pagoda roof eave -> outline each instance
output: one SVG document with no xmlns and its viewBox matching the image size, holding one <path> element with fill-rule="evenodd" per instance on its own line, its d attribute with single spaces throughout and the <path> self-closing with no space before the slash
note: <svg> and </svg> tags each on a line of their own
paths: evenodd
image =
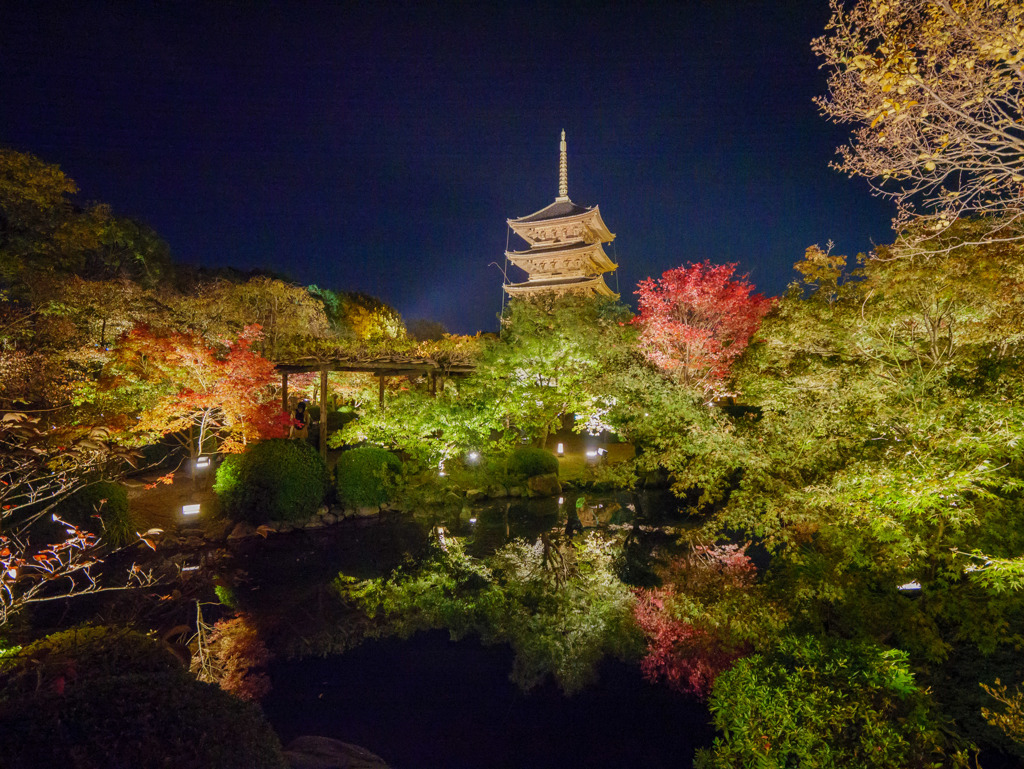
<svg viewBox="0 0 1024 769">
<path fill-rule="evenodd" d="M 507 219 L 508 226 L 518 235 L 532 245 L 538 241 L 532 234 L 537 229 L 553 225 L 580 222 L 596 236 L 596 240 L 603 242 L 609 242 L 615 239 L 615 234 L 610 231 L 600 215 L 599 206 L 596 205 L 577 214 L 555 218 L 536 221 L 526 221 L 522 219 Z"/>
<path fill-rule="evenodd" d="M 595 207 L 578 205 L 567 198 L 563 200 L 556 200 L 543 208 L 531 214 L 508 220 L 509 224 L 537 224 L 550 221 L 574 218 L 592 211 Z"/>
<path fill-rule="evenodd" d="M 519 283 L 505 284 L 504 288 L 510 296 L 538 293 L 551 293 L 561 291 L 569 291 L 590 290 L 597 294 L 617 299 L 619 295 L 611 290 L 601 276 L 580 278 L 559 278 L 530 281 Z"/>
</svg>

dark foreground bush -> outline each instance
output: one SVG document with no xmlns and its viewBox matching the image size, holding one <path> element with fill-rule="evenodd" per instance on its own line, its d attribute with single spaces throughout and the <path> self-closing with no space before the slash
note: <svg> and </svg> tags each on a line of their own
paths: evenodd
<svg viewBox="0 0 1024 769">
<path fill-rule="evenodd" d="M 326 466 L 319 453 L 304 441 L 273 439 L 255 444 L 242 454 L 228 456 L 219 467 L 213 489 L 219 496 L 224 513 L 232 519 L 260 523 L 269 520 L 297 520 L 310 517 L 323 501 L 327 486 Z"/>
<path fill-rule="evenodd" d="M 739 769 L 743 767 L 855 767 L 864 768 L 954 766 L 939 760 L 944 754 L 952 758 L 927 692 L 916 684 L 906 653 L 869 644 L 840 641 L 825 643 L 810 637 L 784 637 L 773 654 L 746 657 L 716 679 L 709 704 L 714 724 L 722 735 L 715 739 L 713 749 L 699 752 L 695 765 L 701 769 Z"/>
<path fill-rule="evenodd" d="M 101 536 L 103 540 L 116 546 L 122 545 L 134 539 L 136 528 L 131 512 L 126 489 L 119 484 L 111 481 L 98 481 L 87 486 L 75 493 L 62 503 L 59 512 L 64 519 L 86 530 Z M 95 519 L 98 514 L 100 520 Z"/>
<path fill-rule="evenodd" d="M 162 645 L 139 634 L 111 628 L 89 628 L 68 631 L 28 646 L 0 665 L 0 732 L 3 736 L 3 766 L 8 769 L 68 766 L 77 769 L 144 769 L 151 767 L 248 769 L 285 767 L 278 739 L 257 708 L 234 698 L 216 686 L 195 681 Z"/>
<path fill-rule="evenodd" d="M 350 506 L 375 506 L 388 502 L 394 489 L 396 476 L 401 472 L 402 462 L 396 455 L 382 448 L 370 446 L 365 446 L 346 451 L 339 457 L 336 467 L 336 485 L 339 501 Z"/>
<path fill-rule="evenodd" d="M 508 472 L 512 475 L 526 478 L 553 473 L 557 474 L 559 469 L 558 458 L 548 450 L 532 447 L 521 447 L 514 450 L 508 462 Z"/>
</svg>

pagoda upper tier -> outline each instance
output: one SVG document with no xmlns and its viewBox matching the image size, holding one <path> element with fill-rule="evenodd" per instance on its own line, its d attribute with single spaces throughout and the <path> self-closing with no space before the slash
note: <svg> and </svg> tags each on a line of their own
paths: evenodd
<svg viewBox="0 0 1024 769">
<path fill-rule="evenodd" d="M 604 281 L 603 274 L 618 269 L 601 246 L 615 238 L 604 222 L 596 205 L 591 207 L 577 205 L 569 199 L 567 187 L 567 156 L 564 130 L 561 135 L 559 194 L 553 203 L 530 215 L 508 220 L 508 226 L 530 246 L 526 251 L 506 251 L 506 257 L 511 263 L 527 273 L 527 280 L 519 283 L 506 283 L 505 290 L 511 295 L 560 295 L 568 293 L 617 297 Z"/>
</svg>

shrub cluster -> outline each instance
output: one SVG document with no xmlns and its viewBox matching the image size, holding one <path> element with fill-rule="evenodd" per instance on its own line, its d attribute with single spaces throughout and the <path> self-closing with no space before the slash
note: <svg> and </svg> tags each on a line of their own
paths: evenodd
<svg viewBox="0 0 1024 769">
<path fill-rule="evenodd" d="M 218 469 L 214 489 L 221 501 L 223 511 L 231 519 L 258 523 L 270 520 L 299 520 L 313 515 L 323 500 L 327 489 L 327 473 L 325 463 L 317 451 L 305 442 L 282 439 L 271 439 L 252 445 L 245 453 L 228 456 Z"/>
<path fill-rule="evenodd" d="M 335 469 L 337 494 L 340 502 L 353 507 L 380 505 L 390 500 L 396 485 L 395 481 L 402 468 L 402 462 L 396 455 L 382 448 L 371 446 L 363 446 L 345 451 L 339 458 Z"/>
<path fill-rule="evenodd" d="M 714 723 L 722 735 L 715 740 L 714 751 L 701 751 L 694 765 L 703 769 L 729 769 L 752 766 L 883 767 L 917 767 L 947 765 L 935 760 L 944 753 L 943 738 L 926 692 L 916 684 L 906 653 L 869 644 L 844 641 L 823 642 L 811 637 L 785 636 L 770 655 L 755 655 L 742 659 L 716 680 L 709 705 Z"/>
<path fill-rule="evenodd" d="M 139 633 L 113 627 L 74 628 L 31 644 L 0 663 L 0 733 L 4 734 L 4 766 L 8 769 L 48 766 L 127 768 L 152 766 L 244 768 L 285 766 L 277 738 L 258 709 L 236 699 L 214 685 L 201 683 L 191 677 L 167 648 Z"/>
<path fill-rule="evenodd" d="M 130 507 L 126 489 L 120 484 L 110 481 L 98 481 L 83 488 L 64 501 L 60 508 L 60 515 L 69 522 L 101 536 L 104 541 L 117 546 L 127 543 L 134 537 L 136 527 L 130 511 Z M 98 515 L 102 523 L 98 526 L 94 516 Z"/>
<path fill-rule="evenodd" d="M 540 475 L 557 474 L 559 469 L 558 458 L 548 450 L 532 447 L 521 447 L 514 450 L 508 461 L 508 471 L 511 475 L 528 478 Z"/>
</svg>

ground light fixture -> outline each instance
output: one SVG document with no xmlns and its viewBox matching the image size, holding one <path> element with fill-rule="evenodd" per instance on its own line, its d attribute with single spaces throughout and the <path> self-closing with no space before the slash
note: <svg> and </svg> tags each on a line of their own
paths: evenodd
<svg viewBox="0 0 1024 769">
<path fill-rule="evenodd" d="M 470 451 L 467 456 L 468 461 L 473 464 L 477 463 L 480 458 L 479 452 L 475 451 Z"/>
<path fill-rule="evenodd" d="M 564 444 L 562 443 L 558 443 L 557 446 L 557 452 L 556 452 L 559 457 L 564 456 Z"/>
<path fill-rule="evenodd" d="M 193 518 L 199 516 L 201 508 L 200 503 L 187 503 L 182 506 L 182 515 L 187 518 Z"/>
<path fill-rule="evenodd" d="M 198 457 L 196 461 L 196 468 L 201 469 L 208 468 L 211 463 L 211 459 L 209 455 Z"/>
</svg>

